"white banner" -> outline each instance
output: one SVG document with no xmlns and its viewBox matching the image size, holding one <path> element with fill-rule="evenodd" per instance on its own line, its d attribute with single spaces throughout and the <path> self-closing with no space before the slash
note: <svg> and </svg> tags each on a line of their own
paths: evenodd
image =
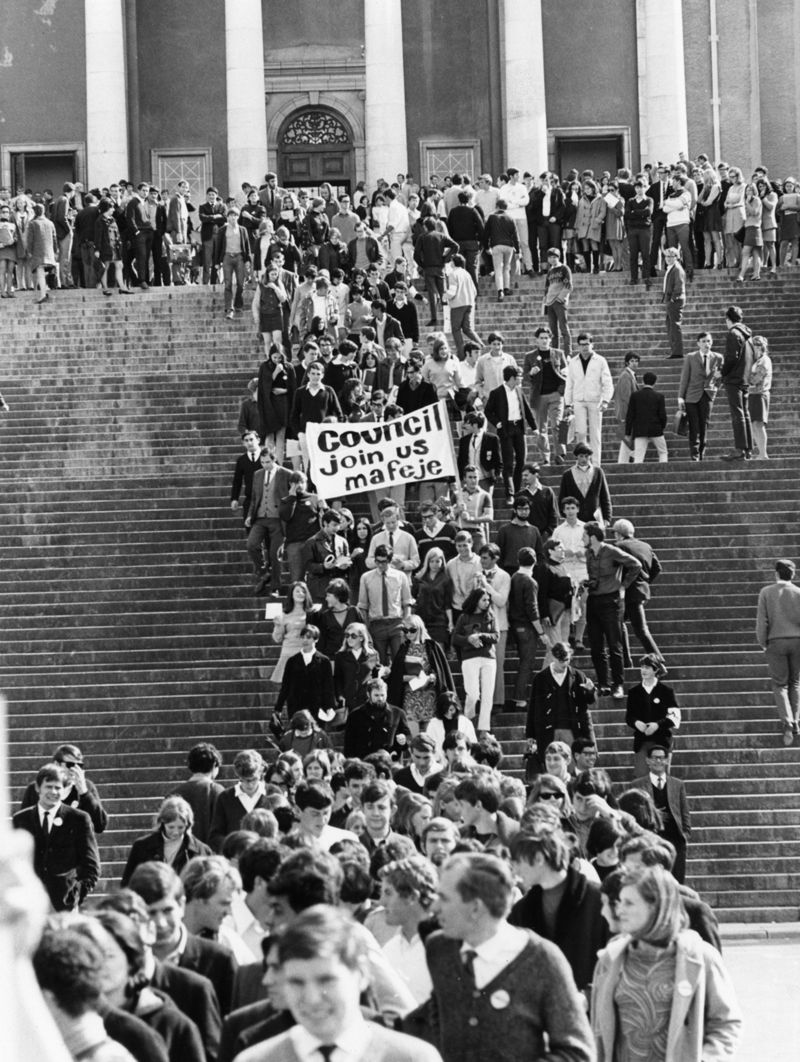
<svg viewBox="0 0 800 1062">
<path fill-rule="evenodd" d="M 458 478 L 446 404 L 443 400 L 397 419 L 384 422 L 306 424 L 306 440 L 309 451 L 312 476 L 317 494 L 325 500 L 375 490 L 379 491 L 394 485 L 453 477 Z"/>
</svg>

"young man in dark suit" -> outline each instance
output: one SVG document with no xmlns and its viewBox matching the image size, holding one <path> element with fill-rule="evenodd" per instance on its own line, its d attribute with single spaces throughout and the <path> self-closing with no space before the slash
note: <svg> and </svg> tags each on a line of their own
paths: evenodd
<svg viewBox="0 0 800 1062">
<path fill-rule="evenodd" d="M 158 862 L 146 862 L 137 867 L 130 879 L 129 888 L 143 899 L 157 931 L 153 951 L 155 957 L 166 965 L 173 964 L 206 977 L 212 983 L 223 1017 L 230 1010 L 237 967 L 237 963 L 231 951 L 218 943 L 190 934 L 183 923 L 186 902 L 183 883 L 170 865 Z"/>
<path fill-rule="evenodd" d="M 686 274 L 679 260 L 679 250 L 675 247 L 667 247 L 664 252 L 667 269 L 665 274 L 662 300 L 665 304 L 667 333 L 671 352 L 669 356 L 672 359 L 682 359 L 684 354 L 683 344 L 682 321 L 686 298 Z"/>
<path fill-rule="evenodd" d="M 659 833 L 675 847 L 677 855 L 672 871 L 677 881 L 683 885 L 685 878 L 687 849 L 691 831 L 691 819 L 685 787 L 683 782 L 667 773 L 669 761 L 669 750 L 658 745 L 651 749 L 647 758 L 648 774 L 633 781 L 632 787 L 642 790 L 650 795 L 662 816 L 663 825 Z"/>
<path fill-rule="evenodd" d="M 247 548 L 257 579 L 254 589 L 255 593 L 260 593 L 269 587 L 277 591 L 281 582 L 281 567 L 277 552 L 285 539 L 279 514 L 280 500 L 289 494 L 291 471 L 276 463 L 274 449 L 266 447 L 260 452 L 260 469 L 253 474 L 251 494 L 244 524 L 248 531 Z M 264 564 L 264 545 L 268 550 L 268 563 Z"/>
<path fill-rule="evenodd" d="M 653 442 L 657 452 L 659 463 L 668 462 L 668 453 L 664 433 L 667 422 L 665 399 L 663 394 L 655 390 L 657 375 L 652 372 L 645 372 L 643 376 L 643 386 L 630 395 L 625 426 L 626 436 L 633 440 L 634 463 L 643 463 L 649 443 Z"/>
<path fill-rule="evenodd" d="M 315 649 L 321 632 L 315 625 L 307 624 L 301 632 L 301 651 L 287 660 L 280 689 L 274 711 L 279 717 L 285 705 L 289 719 L 298 711 L 305 709 L 311 712 L 314 718 L 327 722 L 332 718 L 334 705 L 333 670 L 331 660 Z"/>
<path fill-rule="evenodd" d="M 525 429 L 526 423 L 533 432 L 537 430 L 536 422 L 528 403 L 519 387 L 519 368 L 515 365 L 508 365 L 503 370 L 503 384 L 490 393 L 485 410 L 486 418 L 496 429 L 500 441 L 506 490 L 509 501 L 521 488 L 522 469 L 526 456 Z"/>
<path fill-rule="evenodd" d="M 81 749 L 74 744 L 62 744 L 57 747 L 52 756 L 52 762 L 62 765 L 67 770 L 67 785 L 62 798 L 62 803 L 74 809 L 82 811 L 89 815 L 96 836 L 104 832 L 108 823 L 108 815 L 102 805 L 97 789 L 92 781 L 86 777 L 86 767 Z M 20 811 L 38 804 L 38 794 L 35 780 L 27 786 L 20 805 Z"/>
<path fill-rule="evenodd" d="M 12 819 L 14 828 L 26 830 L 34 837 L 34 870 L 47 890 L 52 906 L 56 911 L 75 910 L 93 889 L 100 875 L 100 860 L 91 819 L 87 813 L 61 803 L 69 784 L 68 772 L 63 765 L 53 762 L 44 765 L 37 774 L 35 785 L 38 797 L 37 805 L 17 812 Z"/>
<path fill-rule="evenodd" d="M 465 433 L 459 440 L 457 463 L 460 478 L 463 480 L 467 466 L 475 466 L 479 472 L 478 484 L 481 489 L 489 491 L 493 488 L 496 477 L 502 473 L 503 464 L 498 437 L 486 431 L 486 419 L 480 412 L 467 413 L 464 419 Z"/>
</svg>

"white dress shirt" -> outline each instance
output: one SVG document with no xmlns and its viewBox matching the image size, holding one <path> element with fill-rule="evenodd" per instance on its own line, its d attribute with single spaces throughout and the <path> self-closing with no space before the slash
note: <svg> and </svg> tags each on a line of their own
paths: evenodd
<svg viewBox="0 0 800 1062">
<path fill-rule="evenodd" d="M 475 953 L 474 964 L 475 983 L 478 990 L 489 983 L 523 951 L 529 940 L 526 932 L 503 921 L 493 937 L 476 947 L 464 942 L 460 950 L 462 957 L 471 950 Z"/>
</svg>

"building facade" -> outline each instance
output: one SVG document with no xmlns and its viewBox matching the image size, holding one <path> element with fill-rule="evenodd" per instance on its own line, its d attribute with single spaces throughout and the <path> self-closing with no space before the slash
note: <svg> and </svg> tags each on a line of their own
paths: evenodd
<svg viewBox="0 0 800 1062">
<path fill-rule="evenodd" d="M 123 177 L 169 187 L 184 177 L 201 198 L 208 183 L 236 192 L 243 181 L 260 182 L 266 169 L 276 170 L 283 185 L 313 187 L 326 180 L 343 189 L 409 172 L 424 184 L 433 174 L 499 172 L 508 164 L 527 170 L 632 167 L 702 151 L 749 171 L 763 161 L 775 178 L 797 173 L 800 136 L 800 5 L 794 0 L 443 0 L 151 0 L 21 0 L 0 6 L 0 182 L 13 187 L 55 188 L 68 178 L 98 187 Z"/>
</svg>

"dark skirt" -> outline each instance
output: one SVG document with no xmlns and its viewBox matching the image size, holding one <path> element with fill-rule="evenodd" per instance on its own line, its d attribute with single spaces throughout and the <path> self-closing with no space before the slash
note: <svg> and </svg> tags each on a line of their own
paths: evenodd
<svg viewBox="0 0 800 1062">
<path fill-rule="evenodd" d="M 769 393 L 750 393 L 748 396 L 748 408 L 751 421 L 756 422 L 768 423 L 769 403 L 770 396 Z"/>
</svg>

